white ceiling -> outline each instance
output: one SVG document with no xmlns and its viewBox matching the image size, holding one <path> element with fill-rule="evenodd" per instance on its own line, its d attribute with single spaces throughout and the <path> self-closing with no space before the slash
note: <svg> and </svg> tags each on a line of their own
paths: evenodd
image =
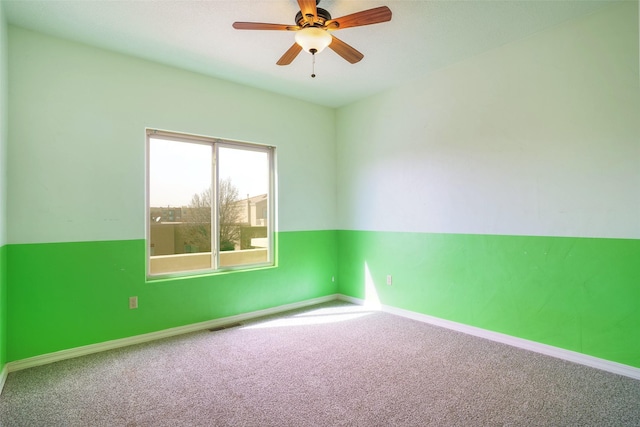
<svg viewBox="0 0 640 427">
<path fill-rule="evenodd" d="M 296 0 L 43 0 L 2 0 L 9 24 L 100 47 L 329 106 L 338 107 L 486 51 L 522 38 L 611 4 L 618 0 L 366 0 L 322 0 L 318 6 L 329 11 L 334 18 L 386 4 L 394 13 L 390 22 L 337 31 L 333 34 L 366 55 L 361 62 L 351 65 L 328 49 L 316 57 L 316 79 L 311 78 L 311 56 L 303 51 L 290 66 L 277 66 L 276 61 L 293 43 L 294 33 L 282 31 L 242 31 L 231 28 L 234 21 L 253 21 L 293 25 L 298 6 Z"/>
</svg>

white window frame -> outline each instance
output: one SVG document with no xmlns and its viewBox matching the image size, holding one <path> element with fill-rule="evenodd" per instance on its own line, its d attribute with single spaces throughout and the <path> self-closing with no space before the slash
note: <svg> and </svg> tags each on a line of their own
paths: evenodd
<svg viewBox="0 0 640 427">
<path fill-rule="evenodd" d="M 176 132 L 154 129 L 146 129 L 146 156 L 145 229 L 145 254 L 146 276 L 148 280 L 208 274 L 229 271 L 239 271 L 271 266 L 275 266 L 276 253 L 275 242 L 276 225 L 275 214 L 276 210 L 275 193 L 276 184 L 275 159 L 276 150 L 274 146 Z M 150 149 L 151 139 L 160 139 L 172 141 L 208 145 L 212 148 L 212 166 L 211 187 L 215 193 L 211 195 L 211 216 L 212 220 L 211 229 L 211 268 L 157 273 L 151 273 L 151 233 L 150 176 Z M 219 182 L 218 175 L 219 165 L 218 150 L 222 147 L 267 153 L 269 171 L 268 176 L 267 217 L 267 261 L 257 263 L 228 266 L 221 266 L 220 259 L 219 225 L 218 204 Z"/>
</svg>

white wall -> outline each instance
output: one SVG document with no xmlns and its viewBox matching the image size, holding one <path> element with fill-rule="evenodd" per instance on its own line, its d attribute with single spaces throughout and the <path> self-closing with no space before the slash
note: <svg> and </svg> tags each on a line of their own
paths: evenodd
<svg viewBox="0 0 640 427">
<path fill-rule="evenodd" d="M 337 115 L 338 147 L 338 220 L 340 229 L 459 233 L 640 238 L 640 93 L 638 81 L 638 2 L 630 2 L 612 7 L 470 59 L 394 89 L 340 109 Z"/>
<path fill-rule="evenodd" d="M 4 369 L 4 364 L 6 360 L 6 342 L 7 333 L 6 329 L 7 317 L 6 313 L 7 299 L 7 260 L 6 249 L 4 246 L 7 241 L 7 210 L 6 205 L 7 173 L 6 175 L 7 161 L 6 152 L 8 139 L 7 126 L 8 117 L 7 108 L 7 57 L 8 53 L 7 40 L 7 28 L 3 5 L 0 1 L 0 369 Z M 5 379 L 0 378 L 0 383 Z"/>
<path fill-rule="evenodd" d="M 279 231 L 335 229 L 336 224 L 334 110 L 254 89 L 9 26 L 10 117 L 8 221 L 11 225 L 8 235 L 9 243 L 57 242 L 102 240 L 141 239 L 145 238 L 145 127 L 149 127 L 273 145 L 277 147 L 278 177 Z M 310 123 L 327 133 L 307 132 Z"/>
<path fill-rule="evenodd" d="M 3 5 L 0 2 L 0 246 L 4 245 L 6 241 L 6 178 L 7 180 L 6 171 L 7 164 L 6 157 L 6 152 L 8 136 L 7 127 L 8 118 L 7 109 L 7 57 L 8 53 L 7 34 L 7 28 Z"/>
</svg>

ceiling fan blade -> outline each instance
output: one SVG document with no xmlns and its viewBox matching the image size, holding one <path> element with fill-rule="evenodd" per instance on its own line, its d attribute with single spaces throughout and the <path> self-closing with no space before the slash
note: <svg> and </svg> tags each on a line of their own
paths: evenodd
<svg viewBox="0 0 640 427">
<path fill-rule="evenodd" d="M 295 31 L 301 28 L 295 25 L 275 24 L 266 23 L 248 22 L 233 22 L 233 28 L 241 30 L 270 30 L 291 31 Z"/>
<path fill-rule="evenodd" d="M 365 56 L 357 50 L 351 46 L 332 35 L 332 42 L 328 45 L 331 49 L 343 58 L 352 64 L 358 63 Z"/>
<path fill-rule="evenodd" d="M 298 4 L 301 12 L 306 22 L 313 23 L 317 17 L 317 9 L 316 0 L 298 0 Z"/>
<path fill-rule="evenodd" d="M 391 10 L 386 6 L 383 6 L 358 12 L 338 18 L 330 20 L 325 23 L 325 28 L 332 30 L 368 25 L 373 24 L 390 21 L 392 16 Z"/>
<path fill-rule="evenodd" d="M 302 47 L 296 43 L 294 43 L 285 53 L 282 57 L 278 60 L 277 65 L 288 65 L 295 59 L 302 49 Z"/>
</svg>

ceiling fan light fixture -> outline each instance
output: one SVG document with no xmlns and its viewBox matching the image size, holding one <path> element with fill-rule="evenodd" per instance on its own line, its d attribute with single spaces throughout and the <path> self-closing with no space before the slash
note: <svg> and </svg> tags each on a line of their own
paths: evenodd
<svg viewBox="0 0 640 427">
<path fill-rule="evenodd" d="M 332 36 L 324 29 L 316 27 L 308 27 L 298 30 L 295 34 L 295 42 L 299 45 L 306 51 L 312 54 L 319 53 L 327 47 L 332 41 Z"/>
</svg>

